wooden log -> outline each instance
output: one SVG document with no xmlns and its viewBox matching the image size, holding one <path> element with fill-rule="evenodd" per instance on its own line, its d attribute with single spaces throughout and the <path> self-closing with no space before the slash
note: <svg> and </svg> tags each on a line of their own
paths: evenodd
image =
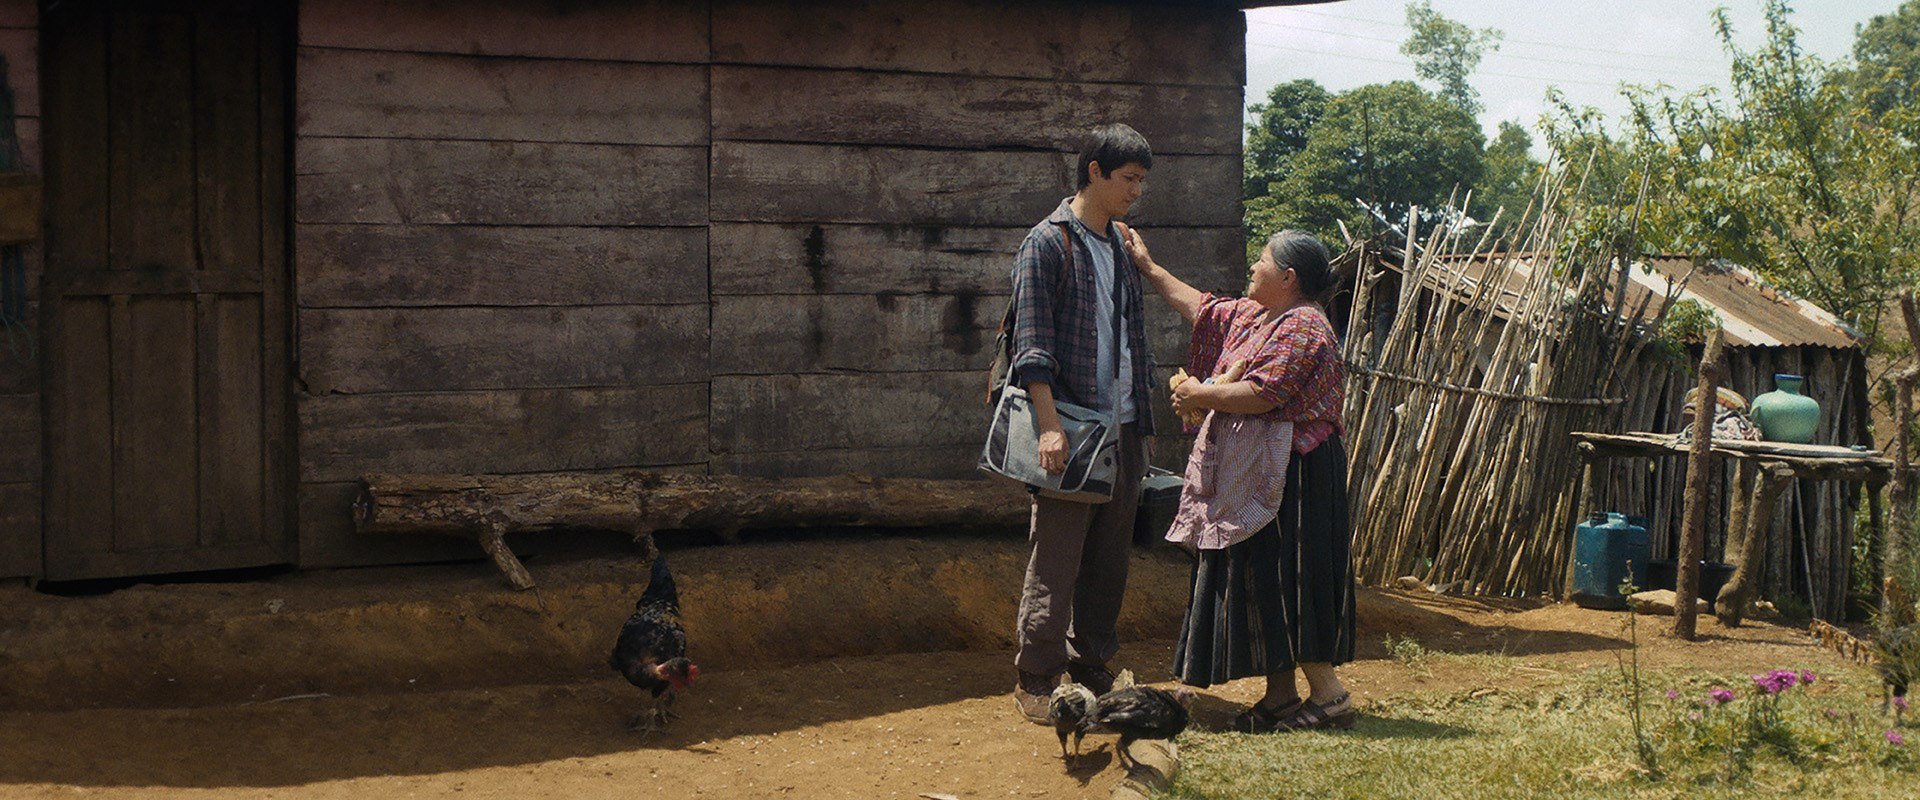
<svg viewBox="0 0 1920 800">
<path fill-rule="evenodd" d="M 900 224 L 815 224 L 715 223 L 712 227 L 712 290 L 715 295 L 874 294 L 889 292 L 1006 294 L 1010 289 L 1009 274 L 1018 246 L 1045 210 L 1034 210 L 1033 219 L 1014 225 L 986 227 Z M 1245 281 L 1245 234 L 1240 225 L 1211 227 L 1159 227 L 1142 230 L 1157 257 L 1172 263 L 1177 275 L 1198 288 L 1219 293 L 1236 293 Z M 1149 298 L 1149 306 L 1164 304 Z"/>
<path fill-rule="evenodd" d="M 1599 467 L 1595 447 L 1590 442 L 1578 442 L 1575 447 L 1576 455 L 1580 462 L 1579 483 L 1574 492 L 1573 512 L 1576 519 L 1588 519 L 1592 513 L 1588 509 L 1600 508 L 1596 488 L 1596 475 Z M 1564 598 L 1571 595 L 1574 577 L 1574 562 L 1569 560 L 1560 575 L 1560 596 Z M 1646 587 L 1635 587 L 1637 591 Z"/>
<path fill-rule="evenodd" d="M 1717 388 L 1723 372 L 1722 346 L 1724 334 L 1717 325 L 1709 334 L 1699 372 L 1698 391 L 1695 402 L 1691 448 L 1688 458 L 1685 520 L 1683 524 L 1683 536 L 1677 567 L 1675 636 L 1693 641 L 1696 631 L 1696 602 L 1699 592 L 1699 563 L 1704 550 L 1707 508 L 1705 504 L 1709 472 L 1714 467 L 1710 453 L 1712 425 L 1717 405 Z"/>
<path fill-rule="evenodd" d="M 41 575 L 43 571 L 41 561 L 42 540 L 40 483 L 0 483 L 0 578 Z"/>
<path fill-rule="evenodd" d="M 24 360 L 0 355 L 0 397 L 16 395 L 37 395 L 42 389 L 42 368 L 37 353 L 35 358 Z M 25 319 L 29 325 L 36 325 L 40 319 L 39 313 L 40 305 L 36 302 L 27 303 Z M 30 272 L 29 280 L 37 280 Z M 0 334 L 0 340 L 4 340 L 5 334 Z"/>
<path fill-rule="evenodd" d="M 940 481 L 843 475 L 811 478 L 765 478 L 625 471 L 617 473 L 526 475 L 435 475 L 375 473 L 364 477 L 354 510 L 356 530 L 361 535 L 430 534 L 470 537 L 478 541 L 517 589 L 531 588 L 534 581 L 503 541 L 504 534 L 574 529 L 618 530 L 640 538 L 668 529 L 708 529 L 730 534 L 744 528 L 828 526 L 917 527 L 964 526 L 1022 527 L 1030 512 L 1027 492 L 1004 482 L 981 480 Z"/>
<path fill-rule="evenodd" d="M 716 455 L 711 463 L 712 473 L 770 477 L 811 477 L 841 474 L 871 474 L 902 478 L 965 479 L 980 476 L 977 466 L 982 444 L 962 442 L 948 445 L 793 450 Z"/>
<path fill-rule="evenodd" d="M 1074 150 L 1087 129 L 1107 121 L 1124 120 L 1149 140 L 1156 156 L 1172 154 L 1228 154 L 1240 151 L 1241 87 L 1102 83 L 1000 79 L 969 76 L 717 65 L 712 69 L 713 135 L 718 139 L 986 149 Z"/>
<path fill-rule="evenodd" d="M 1912 548 L 1920 544 L 1912 540 L 1915 517 L 1915 481 L 1909 441 L 1913 418 L 1913 394 L 1916 381 L 1920 381 L 1920 350 L 1916 350 L 1915 362 L 1891 377 L 1895 392 L 1893 413 L 1894 443 L 1893 450 L 1894 474 L 1889 493 L 1889 515 L 1885 553 L 1883 585 L 1892 585 L 1897 576 L 1905 574 L 1908 559 L 1913 558 Z M 1907 289 L 1899 296 L 1902 315 L 1910 344 L 1920 349 L 1920 319 L 1917 315 L 1913 290 Z M 1882 609 L 1889 610 L 1883 592 Z M 1907 587 L 1908 592 L 1920 587 Z"/>
<path fill-rule="evenodd" d="M 711 475 L 631 470 L 617 472 L 526 475 L 449 475 L 378 473 L 366 475 L 354 510 L 359 534 L 412 534 L 471 535 L 474 526 L 494 526 L 506 534 L 590 528 L 644 534 L 667 529 L 735 530 L 771 526 L 855 526 L 880 527 L 975 526 L 1022 527 L 1028 519 L 1029 494 L 1002 481 L 881 478 L 853 474 L 800 478 Z"/>
<path fill-rule="evenodd" d="M 1112 800 L 1143 800 L 1155 793 L 1164 792 L 1171 786 L 1181 764 L 1177 744 L 1168 740 L 1146 739 L 1132 742 L 1125 753 L 1133 764 L 1122 781 L 1115 786 L 1111 793 Z"/>
<path fill-rule="evenodd" d="M 38 3 L 34 0 L 0 0 L 0 28 L 18 28 L 33 29 L 39 25 L 38 11 Z"/>
<path fill-rule="evenodd" d="M 7 65 L 8 83 L 14 94 L 14 114 L 20 117 L 37 117 L 41 115 L 39 78 L 38 31 L 32 28 L 0 28 L 0 57 L 4 57 Z"/>
<path fill-rule="evenodd" d="M 698 303 L 706 301 L 707 232 L 700 228 L 503 227 L 463 225 L 400 225 L 300 224 L 295 228 L 298 302 L 303 307 L 376 307 Z"/>
<path fill-rule="evenodd" d="M 0 396 L 0 483 L 33 482 L 41 479 L 41 397 L 38 393 Z"/>
<path fill-rule="evenodd" d="M 958 292 L 947 294 L 811 295 L 792 296 L 766 295 L 715 298 L 712 307 L 712 367 L 714 374 L 773 374 L 832 371 L 893 372 L 983 369 L 992 359 L 997 330 L 1008 299 L 1005 295 Z M 1159 364 L 1185 364 L 1191 331 L 1176 311 L 1154 299 L 1146 306 L 1146 331 L 1151 352 Z"/>
<path fill-rule="evenodd" d="M 299 399 L 301 480 L 307 482 L 348 481 L 375 469 L 399 469 L 426 472 L 530 472 L 607 469 L 698 463 L 707 461 L 708 391 L 705 383 L 666 386 L 601 389 L 565 389 L 314 396 Z"/>
<path fill-rule="evenodd" d="M 1753 488 L 1742 519 L 1745 530 L 1740 533 L 1741 551 L 1728 554 L 1729 560 L 1735 560 L 1735 572 L 1721 590 L 1714 603 L 1715 614 L 1723 626 L 1738 627 L 1743 619 L 1746 604 L 1753 599 L 1763 552 L 1772 526 L 1776 502 L 1793 480 L 1791 468 L 1774 462 L 1763 462 L 1758 465 Z"/>
<path fill-rule="evenodd" d="M 993 358 L 992 349 L 1007 297 L 960 292 L 946 295 L 914 294 L 716 297 L 712 306 L 712 364 L 715 374 L 779 374 L 847 370 L 863 372 L 893 372 L 983 369 Z"/>
<path fill-rule="evenodd" d="M 711 226 L 712 290 L 715 295 L 786 295 L 806 292 L 819 293 L 871 294 L 883 292 L 950 292 L 1007 293 L 1010 289 L 1009 273 L 1016 250 L 1036 219 L 1026 225 L 994 227 L 928 225 L 715 223 Z"/>
<path fill-rule="evenodd" d="M 943 150 L 803 144 L 720 141 L 712 147 L 712 220 L 735 222 L 833 222 L 1002 226 L 1031 226 L 1072 193 L 1073 155 L 1064 153 Z M 1156 158 L 1150 188 L 1128 218 L 1149 229 L 1155 226 L 1230 226 L 1239 223 L 1241 212 L 1238 196 L 1221 188 L 1238 185 L 1242 166 L 1238 156 L 1203 155 Z"/>
<path fill-rule="evenodd" d="M 299 36 L 301 45 L 360 49 L 633 61 L 703 63 L 708 60 L 710 14 L 706 4 L 663 0 L 609 3 L 527 3 L 516 0 L 315 0 L 300 4 Z"/>
<path fill-rule="evenodd" d="M 1071 0 L 1013 4 L 948 0 L 881 6 L 865 2 L 786 3 L 773 0 L 717 0 L 712 4 L 713 60 L 717 63 L 742 63 L 1087 81 L 1232 86 L 1244 85 L 1245 20 L 1235 7 L 1122 3 L 1091 5 Z"/>
<path fill-rule="evenodd" d="M 297 93 L 301 135 L 663 145 L 705 145 L 708 140 L 707 97 L 708 70 L 704 66 L 475 56 L 304 48 L 299 53 Z"/>
<path fill-rule="evenodd" d="M 300 375 L 307 391 L 315 394 L 585 387 L 625 387 L 691 383 L 707 380 L 708 306 L 682 305 L 361 309 L 310 309 L 299 312 Z"/>
<path fill-rule="evenodd" d="M 1731 486 L 1725 495 L 1728 499 L 1728 512 L 1726 516 L 1726 536 L 1723 552 L 1723 560 L 1736 563 L 1746 554 L 1749 539 L 1756 527 L 1749 523 L 1754 508 L 1753 495 L 1757 491 L 1756 480 L 1758 471 L 1756 463 L 1746 459 L 1740 459 L 1735 461 Z"/>
<path fill-rule="evenodd" d="M 382 223 L 625 226 L 701 225 L 707 221 L 707 148 L 615 145 L 300 137 L 296 142 L 298 223 Z"/>
<path fill-rule="evenodd" d="M 42 123 L 39 117 L 15 117 L 15 131 L 21 149 L 19 165 L 21 170 L 37 174 L 41 172 L 41 133 Z M 29 292 L 33 291 L 33 285 L 29 281 Z"/>
<path fill-rule="evenodd" d="M 712 380 L 711 450 L 715 455 L 824 449 L 847 449 L 980 444 L 990 410 L 986 404 L 986 378 L 984 369 L 943 372 L 739 376 L 717 375 Z"/>
<path fill-rule="evenodd" d="M 296 522 L 298 529 L 298 564 L 303 568 L 327 568 L 419 563 L 441 563 L 473 558 L 472 545 L 446 537 L 412 537 L 390 538 L 360 537 L 355 531 L 353 508 L 362 488 L 357 476 L 354 480 L 300 484 L 296 496 Z"/>
</svg>

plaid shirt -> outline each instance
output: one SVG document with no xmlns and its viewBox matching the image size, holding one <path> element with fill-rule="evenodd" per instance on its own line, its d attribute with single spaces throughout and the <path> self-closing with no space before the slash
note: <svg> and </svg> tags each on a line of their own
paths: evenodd
<svg viewBox="0 0 1920 800">
<path fill-rule="evenodd" d="M 1090 246 L 1112 246 L 1121 294 L 1121 306 L 1133 359 L 1133 390 L 1140 436 L 1154 435 L 1150 386 L 1153 364 L 1146 342 L 1141 278 L 1125 248 L 1111 237 L 1108 243 L 1089 241 L 1074 230 L 1069 202 L 1064 200 L 1051 216 L 1031 229 L 1018 251 L 1012 273 L 1014 316 L 1012 347 L 1015 378 L 1018 384 L 1049 383 L 1057 399 L 1094 409 L 1111 410 L 1109 388 L 1097 385 L 1098 335 L 1101 326 L 1111 326 L 1113 321 L 1098 319 L 1098 295 Z M 1074 251 L 1067 274 L 1064 244 L 1071 242 Z"/>
<path fill-rule="evenodd" d="M 1266 310 L 1256 300 L 1208 296 L 1202 303 L 1194 321 L 1187 372 L 1202 380 L 1242 358 L 1250 363 L 1243 380 L 1251 382 L 1258 396 L 1278 406 L 1261 417 L 1266 420 L 1294 422 L 1293 450 L 1303 455 L 1342 430 L 1345 367 L 1340 355 L 1338 338 L 1321 308 L 1310 305 L 1292 308 L 1275 321 L 1268 321 Z"/>
</svg>

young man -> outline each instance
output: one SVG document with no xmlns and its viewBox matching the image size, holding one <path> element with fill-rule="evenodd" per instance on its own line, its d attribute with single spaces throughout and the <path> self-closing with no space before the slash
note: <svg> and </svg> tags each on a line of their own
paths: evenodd
<svg viewBox="0 0 1920 800">
<path fill-rule="evenodd" d="M 1141 195 L 1153 159 L 1146 139 L 1125 124 L 1108 124 L 1089 131 L 1077 159 L 1076 193 L 1030 231 L 1019 251 L 1012 274 L 1015 314 L 1013 351 L 1014 379 L 1030 393 L 1040 434 L 1037 454 L 1042 467 L 1056 473 L 1064 470 L 1067 440 L 1057 418 L 1055 399 L 1115 413 L 1120 424 L 1120 467 L 1112 501 L 1098 505 L 1034 497 L 1031 521 L 1032 552 L 1017 617 L 1016 706 L 1030 721 L 1046 724 L 1048 699 L 1062 671 L 1099 694 L 1110 690 L 1114 677 L 1105 665 L 1117 650 L 1116 625 L 1127 575 L 1131 536 L 1145 460 L 1145 439 L 1154 433 L 1148 385 L 1152 367 L 1145 336 L 1140 278 L 1123 243 L 1124 227 L 1117 224 Z"/>
</svg>

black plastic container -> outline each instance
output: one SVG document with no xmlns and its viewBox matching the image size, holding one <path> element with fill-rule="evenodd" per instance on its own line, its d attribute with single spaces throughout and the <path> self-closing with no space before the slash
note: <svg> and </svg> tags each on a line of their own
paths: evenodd
<svg viewBox="0 0 1920 800">
<path fill-rule="evenodd" d="M 1707 602 L 1710 610 L 1720 590 L 1730 579 L 1735 570 L 1733 565 L 1717 562 L 1702 561 L 1700 569 L 1700 580 L 1699 597 Z M 1677 559 L 1657 559 L 1648 562 L 1646 590 L 1664 589 L 1677 590 Z"/>
<path fill-rule="evenodd" d="M 1133 534 L 1135 544 L 1145 546 L 1161 544 L 1177 512 L 1180 495 L 1184 486 L 1184 479 L 1166 470 L 1149 466 L 1148 473 L 1143 480 L 1138 512 L 1136 516 Z"/>
</svg>

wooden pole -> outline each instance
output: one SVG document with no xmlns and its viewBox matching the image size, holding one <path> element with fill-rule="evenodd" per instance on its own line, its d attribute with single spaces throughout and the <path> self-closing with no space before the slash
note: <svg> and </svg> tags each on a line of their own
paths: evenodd
<svg viewBox="0 0 1920 800">
<path fill-rule="evenodd" d="M 1784 463 L 1770 461 L 1759 464 L 1751 495 L 1745 502 L 1744 513 L 1739 515 L 1738 550 L 1727 554 L 1728 560 L 1735 563 L 1736 570 L 1714 601 L 1715 613 L 1721 623 L 1728 627 L 1738 627 L 1743 620 L 1745 607 L 1754 594 L 1766 533 L 1771 529 L 1775 507 L 1780 496 L 1793 481 L 1793 469 Z"/>
<path fill-rule="evenodd" d="M 1723 331 L 1718 325 L 1710 331 L 1699 370 L 1698 392 L 1695 401 L 1692 437 L 1688 458 L 1683 535 L 1676 568 L 1675 635 L 1688 641 L 1696 638 L 1696 604 L 1699 592 L 1699 564 L 1704 550 L 1709 474 L 1714 465 L 1711 453 L 1712 424 L 1717 406 L 1717 392 L 1722 360 Z"/>
<path fill-rule="evenodd" d="M 1888 610 L 1887 597 L 1911 552 L 1912 543 L 1909 539 L 1914 522 L 1914 477 L 1911 461 L 1909 434 L 1912 424 L 1912 401 L 1915 382 L 1920 378 L 1920 319 L 1916 319 L 1915 298 L 1910 288 L 1901 294 L 1900 301 L 1902 315 L 1910 343 L 1916 348 L 1916 362 L 1892 376 L 1895 393 L 1895 402 L 1892 415 L 1894 426 L 1893 453 L 1893 479 L 1889 489 L 1889 516 L 1884 549 L 1882 610 Z M 1920 587 L 1902 587 L 1909 592 Z"/>
</svg>

